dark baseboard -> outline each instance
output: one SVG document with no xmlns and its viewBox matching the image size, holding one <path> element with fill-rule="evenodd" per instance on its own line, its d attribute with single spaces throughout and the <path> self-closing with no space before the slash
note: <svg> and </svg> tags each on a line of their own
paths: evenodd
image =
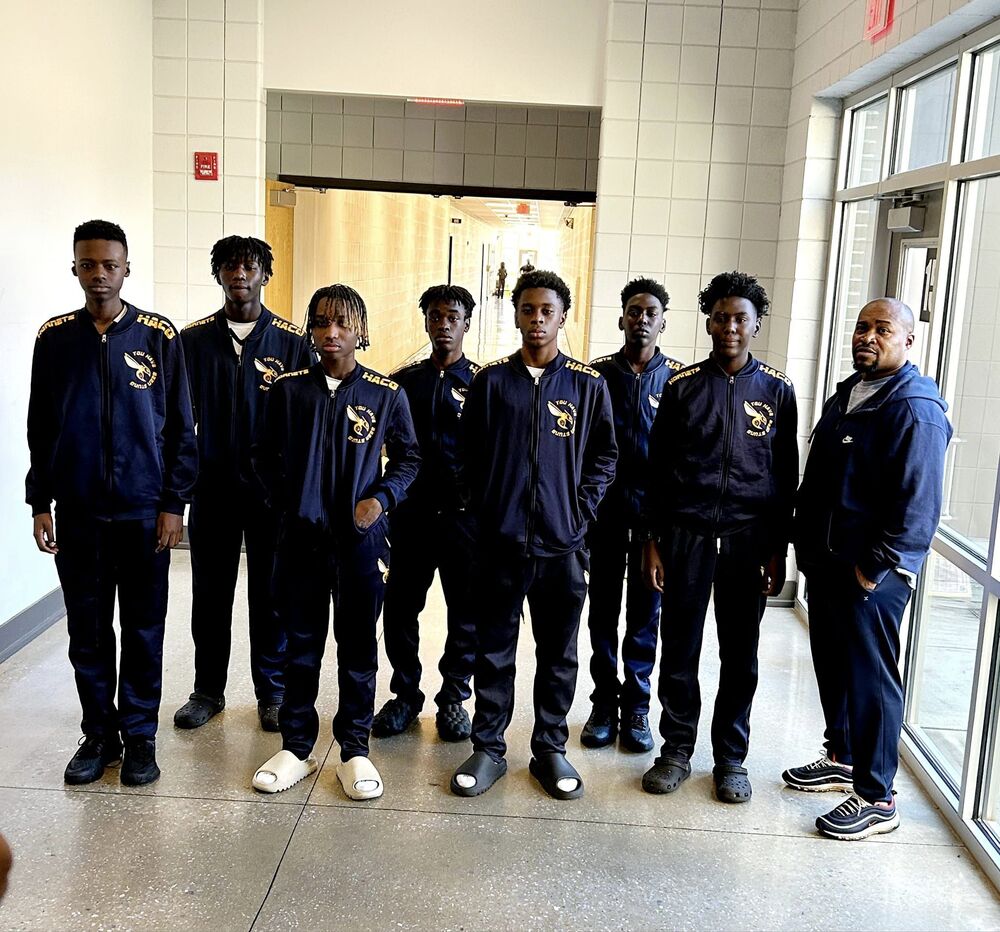
<svg viewBox="0 0 1000 932">
<path fill-rule="evenodd" d="M 66 614 L 61 588 L 57 587 L 39 600 L 13 617 L 0 627 L 0 663 L 8 659 Z"/>
<path fill-rule="evenodd" d="M 768 606 L 788 608 L 794 607 L 797 585 L 795 580 L 786 580 L 786 581 L 780 592 L 775 596 L 768 598 L 767 602 Z"/>
</svg>

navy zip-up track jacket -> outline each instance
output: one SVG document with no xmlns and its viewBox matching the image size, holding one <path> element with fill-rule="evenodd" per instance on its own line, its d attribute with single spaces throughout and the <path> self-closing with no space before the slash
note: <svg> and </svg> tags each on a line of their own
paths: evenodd
<svg viewBox="0 0 1000 932">
<path fill-rule="evenodd" d="M 633 528 L 638 528 L 647 485 L 656 479 L 649 472 L 649 436 L 663 390 L 668 380 L 683 367 L 682 363 L 665 355 L 658 348 L 642 373 L 634 372 L 622 349 L 613 354 L 595 359 L 590 365 L 603 375 L 607 383 L 610 395 L 618 453 L 615 477 L 598 510 L 599 519 L 623 523 Z"/>
<path fill-rule="evenodd" d="M 480 367 L 463 355 L 456 363 L 441 370 L 431 359 L 422 360 L 403 367 L 391 374 L 391 378 L 399 383 L 406 393 L 421 453 L 421 464 L 418 476 L 408 491 L 408 505 L 432 507 L 435 511 L 454 510 L 463 506 L 460 488 L 460 424 L 469 387 Z"/>
<path fill-rule="evenodd" d="M 241 357 L 236 355 L 224 309 L 186 326 L 181 332 L 190 381 L 197 428 L 200 467 L 197 492 L 208 493 L 239 481 L 250 487 L 253 481 L 250 459 L 250 448 L 262 416 L 268 391 L 281 374 L 308 367 L 313 360 L 304 331 L 262 307 L 260 316 L 243 344 Z"/>
<path fill-rule="evenodd" d="M 846 411 L 851 392 L 862 376 L 856 373 L 838 385 L 835 394 L 828 399 L 812 435 L 803 480 L 797 495 L 794 542 L 798 564 L 805 569 L 833 561 L 857 566 L 868 580 L 878 583 L 891 571 L 900 569 L 915 575 L 920 571 L 938 525 L 942 506 L 944 461 L 953 430 L 945 415 L 947 407 L 931 377 L 922 376 L 916 366 L 909 363 L 883 387 L 851 412 Z"/>
<path fill-rule="evenodd" d="M 605 380 L 595 369 L 559 353 L 537 379 L 529 373 L 519 352 L 484 366 L 471 383 L 463 419 L 468 484 L 483 539 L 529 556 L 555 556 L 583 549 L 585 533 L 614 474 L 617 451 L 610 400 Z"/>
<path fill-rule="evenodd" d="M 787 376 L 752 357 L 737 375 L 729 376 L 710 358 L 679 371 L 667 382 L 653 427 L 650 442 L 650 472 L 655 478 L 647 492 L 644 523 L 652 536 L 659 537 L 671 526 L 680 526 L 704 536 L 720 538 L 757 522 L 765 522 L 770 553 L 788 550 L 794 496 L 798 478 L 797 413 L 794 389 Z"/>
<path fill-rule="evenodd" d="M 253 447 L 252 462 L 266 499 L 286 523 L 329 534 L 344 546 L 360 545 L 366 536 L 385 535 L 387 512 L 402 502 L 420 467 L 419 450 L 405 393 L 400 390 L 398 383 L 358 364 L 333 394 L 328 389 L 321 363 L 280 377 L 269 391 L 263 426 Z M 384 509 L 378 521 L 365 531 L 356 527 L 353 511 L 359 500 L 377 498 Z M 388 461 L 383 473 L 381 452 L 384 445 Z"/>
<path fill-rule="evenodd" d="M 86 308 L 48 320 L 38 332 L 34 350 L 28 416 L 28 441 L 31 465 L 26 479 L 26 500 L 35 515 L 48 512 L 54 499 L 61 512 L 110 520 L 135 520 L 155 517 L 160 511 L 180 515 L 190 500 L 197 473 L 197 449 L 189 387 L 182 344 L 173 325 L 164 317 L 127 304 L 124 317 L 99 335 Z"/>
</svg>

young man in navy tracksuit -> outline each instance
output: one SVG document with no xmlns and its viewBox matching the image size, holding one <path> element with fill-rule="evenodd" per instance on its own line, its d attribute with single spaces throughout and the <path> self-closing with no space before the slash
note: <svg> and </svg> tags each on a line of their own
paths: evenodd
<svg viewBox="0 0 1000 932">
<path fill-rule="evenodd" d="M 790 379 L 751 356 L 750 345 L 768 309 L 768 296 L 753 277 L 734 271 L 716 276 L 698 297 L 714 347 L 709 358 L 672 376 L 664 391 L 650 439 L 650 473 L 658 478 L 648 489 L 644 511 L 646 529 L 651 535 L 644 554 L 646 583 L 663 594 L 659 696 L 663 707 L 660 728 L 663 743 L 660 757 L 642 779 L 642 788 L 651 793 L 671 793 L 690 775 L 701 703 L 698 666 L 707 606 L 713 590 L 721 664 L 712 728 L 716 796 L 723 802 L 738 803 L 749 801 L 752 790 L 744 763 L 748 751 L 750 710 L 757 682 L 758 630 L 767 599 L 783 587 L 793 499 L 798 476 L 796 402 Z"/>
<path fill-rule="evenodd" d="M 557 339 L 570 305 L 570 293 L 563 280 L 551 272 L 535 271 L 520 276 L 512 295 L 523 348 L 483 368 L 473 381 L 463 417 L 467 475 L 480 538 L 478 645 L 475 672 L 475 713 L 472 725 L 473 755 L 458 768 L 451 781 L 452 792 L 468 797 L 484 792 L 506 772 L 504 732 L 513 714 L 516 647 L 524 599 L 528 600 L 536 649 L 531 772 L 552 797 L 569 800 L 583 794 L 583 781 L 565 757 L 566 717 L 575 693 L 579 620 L 586 592 L 587 554 L 584 537 L 613 474 L 617 451 L 609 396 L 604 378 L 595 370 L 558 352 Z"/>
<path fill-rule="evenodd" d="M 592 648 L 590 667 L 594 683 L 592 712 L 580 735 L 583 745 L 597 749 L 612 743 L 620 730 L 620 744 L 629 751 L 650 751 L 654 745 L 649 726 L 650 675 L 654 668 L 661 597 L 643 584 L 641 566 L 643 543 L 638 536 L 641 504 L 651 477 L 648 462 L 648 437 L 666 382 L 683 364 L 664 355 L 655 344 L 663 331 L 669 296 L 662 285 L 650 279 L 635 279 L 621 291 L 622 313 L 618 326 L 624 333 L 624 347 L 616 353 L 593 361 L 591 365 L 605 377 L 611 398 L 619 456 L 614 480 L 601 504 L 588 536 L 591 563 L 589 592 L 590 606 L 588 621 Z M 618 680 L 619 622 L 624 577 L 627 573 L 625 631 L 620 642 L 624 682 Z"/>
<path fill-rule="evenodd" d="M 431 357 L 404 367 L 390 376 L 406 391 L 421 451 L 421 467 L 404 503 L 390 516 L 393 566 L 386 588 L 383 624 L 386 651 L 393 671 L 390 687 L 394 694 L 376 715 L 371 733 L 380 738 L 401 733 L 417 719 L 426 698 L 420 689 L 419 618 L 436 569 L 439 573 L 447 605 L 447 635 L 439 667 L 443 686 L 435 698 L 437 731 L 444 741 L 468 739 L 472 727 L 463 703 L 471 695 L 469 683 L 475 660 L 475 618 L 470 601 L 474 528 L 459 486 L 458 433 L 468 388 L 479 367 L 463 354 L 463 337 L 468 331 L 475 301 L 464 287 L 439 284 L 424 291 L 419 302 L 432 348 Z"/>
<path fill-rule="evenodd" d="M 940 518 L 945 456 L 952 432 L 937 386 L 906 359 L 913 342 L 914 318 L 909 308 L 897 300 L 882 298 L 862 308 L 851 340 L 855 375 L 841 383 L 826 404 L 812 436 L 804 476 L 797 498 L 794 539 L 797 562 L 808 581 L 810 641 L 826 726 L 824 758 L 784 772 L 783 779 L 798 790 L 851 792 L 847 800 L 816 820 L 818 830 L 829 837 L 851 840 L 894 830 L 900 822 L 891 788 L 898 766 L 898 743 L 902 724 L 903 690 L 898 665 L 902 616 L 933 539 Z"/>
<path fill-rule="evenodd" d="M 119 226 L 105 221 L 89 221 L 75 230 L 73 272 L 87 296 L 83 309 L 47 321 L 39 331 L 34 350 L 28 417 L 28 439 L 31 466 L 26 479 L 26 500 L 33 510 L 35 543 L 42 552 L 54 555 L 67 609 L 69 652 L 83 711 L 81 745 L 65 770 L 67 784 L 94 782 L 125 753 L 120 780 L 127 785 L 146 785 L 159 777 L 155 748 L 162 673 L 162 652 L 168 588 L 169 551 L 181 540 L 184 505 L 189 502 L 197 473 L 197 450 L 183 347 L 170 321 L 122 301 L 118 295 L 129 272 L 126 237 Z M 116 641 L 113 623 L 116 595 L 121 625 L 121 668 L 116 673 Z M 50 509 L 56 500 L 55 525 Z"/>
<path fill-rule="evenodd" d="M 395 382 L 356 363 L 355 349 L 368 347 L 366 308 L 360 294 L 345 285 L 335 285 L 317 290 L 309 304 L 308 326 L 321 363 L 278 379 L 269 393 L 265 422 L 254 449 L 254 467 L 280 522 L 274 584 L 277 610 L 288 639 L 285 669 L 285 694 L 279 715 L 283 749 L 258 769 L 252 785 L 265 793 L 284 790 L 317 769 L 311 753 L 318 735 L 316 701 L 332 596 L 338 668 L 339 707 L 333 722 L 333 734 L 340 746 L 341 764 L 336 771 L 347 795 L 358 800 L 382 795 L 381 777 L 368 759 L 368 744 L 374 708 L 377 656 L 376 622 L 382 607 L 389 556 L 386 515 L 402 501 L 419 468 L 419 453 L 406 396 Z M 382 470 L 383 445 L 389 462 Z"/>
<path fill-rule="evenodd" d="M 173 717 L 176 727 L 199 728 L 225 707 L 225 693 L 230 655 L 233 605 L 241 552 L 245 540 L 248 575 L 250 665 L 262 728 L 276 732 L 278 711 L 285 690 L 281 666 L 285 640 L 279 628 L 270 595 L 276 528 L 273 516 L 264 504 L 251 474 L 250 447 L 261 418 L 267 394 L 279 375 L 308 366 L 311 359 L 304 332 L 261 305 L 260 292 L 271 276 L 273 259 L 270 245 L 258 239 L 233 235 L 217 242 L 211 251 L 211 272 L 224 291 L 224 308 L 185 327 L 181 334 L 191 383 L 198 438 L 200 469 L 189 518 L 192 576 L 191 629 L 195 647 L 194 692 Z"/>
</svg>

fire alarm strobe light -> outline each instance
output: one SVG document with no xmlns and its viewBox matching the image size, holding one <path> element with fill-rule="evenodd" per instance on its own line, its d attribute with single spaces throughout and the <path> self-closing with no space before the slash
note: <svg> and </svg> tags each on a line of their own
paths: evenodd
<svg viewBox="0 0 1000 932">
<path fill-rule="evenodd" d="M 218 172 L 218 152 L 210 152 L 196 151 L 194 154 L 194 179 L 209 181 L 207 180 L 217 181 L 219 177 Z"/>
</svg>

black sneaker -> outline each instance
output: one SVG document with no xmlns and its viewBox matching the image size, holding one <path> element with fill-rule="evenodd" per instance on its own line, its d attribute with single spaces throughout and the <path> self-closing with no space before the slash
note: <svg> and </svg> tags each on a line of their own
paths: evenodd
<svg viewBox="0 0 1000 932">
<path fill-rule="evenodd" d="M 853 791 L 853 774 L 852 767 L 835 761 L 826 756 L 806 765 L 791 768 L 783 772 L 782 778 L 789 787 L 806 792 L 820 792 L 833 791 L 849 793 Z"/>
<path fill-rule="evenodd" d="M 67 784 L 80 785 L 96 781 L 102 776 L 106 767 L 120 764 L 122 757 L 122 744 L 117 735 L 105 736 L 90 736 L 84 735 L 80 740 L 78 749 L 65 769 L 64 779 Z"/>
<path fill-rule="evenodd" d="M 466 740 L 471 736 L 471 722 L 467 712 L 461 703 L 456 702 L 443 704 L 439 707 L 436 717 L 436 725 L 439 736 L 443 741 L 454 742 Z"/>
<path fill-rule="evenodd" d="M 410 727 L 418 719 L 422 706 L 422 701 L 418 704 L 409 702 L 398 697 L 394 697 L 387 701 L 374 717 L 371 733 L 374 737 L 383 738 L 398 735 Z"/>
<path fill-rule="evenodd" d="M 267 702 L 258 702 L 258 716 L 262 730 L 269 732 L 279 732 L 279 718 L 281 703 Z"/>
<path fill-rule="evenodd" d="M 617 710 L 595 705 L 591 714 L 581 732 L 581 743 L 587 748 L 601 748 L 612 744 L 616 739 L 618 732 L 618 719 Z"/>
<path fill-rule="evenodd" d="M 160 771 L 155 758 L 155 740 L 146 738 L 125 739 L 124 756 L 121 772 L 121 784 L 128 786 L 139 786 L 149 784 L 157 780 L 160 776 Z"/>
<path fill-rule="evenodd" d="M 200 727 L 225 708 L 225 698 L 213 698 L 194 691 L 186 703 L 175 712 L 173 721 L 176 727 L 186 729 L 192 729 Z"/>
<path fill-rule="evenodd" d="M 622 747 L 629 751 L 638 753 L 651 751 L 655 745 L 648 721 L 648 715 L 630 712 L 627 717 L 624 713 L 621 718 L 619 742 Z"/>
<path fill-rule="evenodd" d="M 842 803 L 826 814 L 816 819 L 816 828 L 825 836 L 841 840 L 860 840 L 875 834 L 881 834 L 891 832 L 898 828 L 900 822 L 894 799 L 890 807 L 884 808 L 868 802 L 853 793 Z"/>
</svg>

